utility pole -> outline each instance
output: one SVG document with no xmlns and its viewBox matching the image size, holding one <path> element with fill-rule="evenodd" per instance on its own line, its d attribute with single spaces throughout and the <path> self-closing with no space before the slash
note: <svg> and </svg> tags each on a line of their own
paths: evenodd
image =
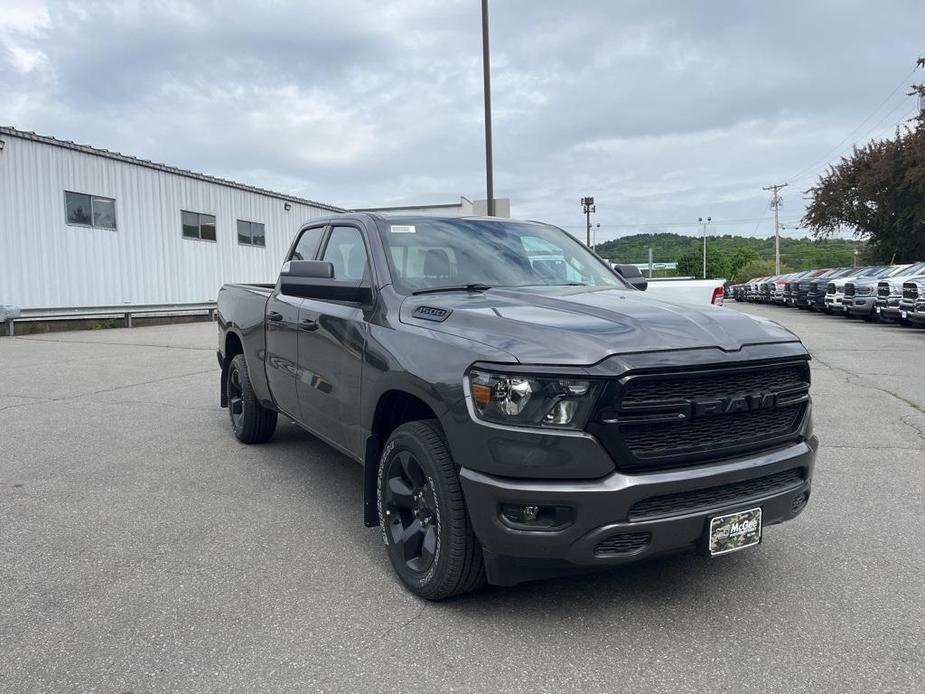
<svg viewBox="0 0 925 694">
<path fill-rule="evenodd" d="M 592 196 L 581 197 L 581 204 L 583 208 L 583 211 L 586 216 L 586 222 L 587 246 L 591 249 L 591 229 L 590 214 L 597 211 L 596 210 L 594 199 Z"/>
<path fill-rule="evenodd" d="M 648 254 L 649 278 L 651 279 L 653 275 L 653 248 L 649 246 L 648 250 Z"/>
<path fill-rule="evenodd" d="M 703 231 L 703 279 L 706 279 L 707 271 L 706 272 L 707 262 L 707 244 L 706 240 L 707 236 L 707 226 L 711 221 L 711 217 L 709 216 L 705 220 L 702 217 L 698 218 L 698 222 L 702 225 Z"/>
<path fill-rule="evenodd" d="M 487 216 L 495 216 L 495 203 L 493 189 L 492 133 L 491 96 L 490 73 L 489 25 L 488 12 L 488 0 L 482 0 L 481 6 L 482 18 L 483 79 L 485 122 L 486 170 L 487 200 Z"/>
<path fill-rule="evenodd" d="M 780 195 L 780 190 L 789 184 L 786 183 L 764 187 L 763 190 L 772 192 L 772 196 L 770 205 L 774 212 L 775 248 L 775 274 L 779 275 L 781 271 L 780 256 L 780 238 L 779 209 L 782 203 L 782 199 Z"/>
</svg>

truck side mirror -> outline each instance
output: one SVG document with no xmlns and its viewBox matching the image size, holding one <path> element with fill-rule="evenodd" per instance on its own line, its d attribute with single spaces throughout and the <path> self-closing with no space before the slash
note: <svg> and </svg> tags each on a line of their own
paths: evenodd
<svg viewBox="0 0 925 694">
<path fill-rule="evenodd" d="M 321 261 L 289 261 L 283 265 L 280 275 L 280 293 L 290 296 L 331 301 L 339 301 L 366 304 L 371 303 L 372 292 L 368 282 L 363 280 L 338 280 L 334 275 L 333 263 Z"/>
<path fill-rule="evenodd" d="M 648 283 L 647 279 L 643 276 L 640 270 L 635 265 L 627 264 L 618 264 L 614 265 L 615 271 L 627 282 L 637 290 L 644 291 L 647 289 Z"/>
</svg>

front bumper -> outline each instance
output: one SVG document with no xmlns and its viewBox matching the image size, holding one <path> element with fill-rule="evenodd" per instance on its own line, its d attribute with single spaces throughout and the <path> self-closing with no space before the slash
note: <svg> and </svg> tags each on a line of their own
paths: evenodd
<svg viewBox="0 0 925 694">
<path fill-rule="evenodd" d="M 891 296 L 889 298 L 883 297 L 878 298 L 877 305 L 881 318 L 888 320 L 899 320 L 901 317 L 901 310 L 899 305 L 900 299 L 899 297 Z"/>
<path fill-rule="evenodd" d="M 695 549 L 703 544 L 710 517 L 758 506 L 762 507 L 764 527 L 792 519 L 802 511 L 809 496 L 818 440 L 814 437 L 776 450 L 708 466 L 631 475 L 616 471 L 600 479 L 588 481 L 566 481 L 520 480 L 492 476 L 463 467 L 460 475 L 470 518 L 484 550 L 489 581 L 509 586 L 525 580 L 595 567 L 619 565 L 662 554 Z M 566 506 L 574 510 L 572 524 L 556 531 L 526 530 L 512 527 L 501 514 L 502 505 Z M 700 492 L 704 500 L 677 513 L 631 514 L 631 507 L 645 499 Z M 730 497 L 712 490 L 743 483 L 799 468 L 803 476 L 782 487 Z M 599 544 L 614 536 L 645 536 L 647 541 L 626 553 L 601 553 Z"/>
<path fill-rule="evenodd" d="M 925 322 L 925 301 L 919 300 L 914 303 L 912 312 L 907 313 L 908 319 L 918 323 Z"/>
<path fill-rule="evenodd" d="M 844 294 L 827 294 L 825 298 L 825 307 L 831 310 L 838 311 L 844 311 L 844 307 L 843 303 L 844 299 Z"/>
<path fill-rule="evenodd" d="M 856 295 L 853 297 L 843 299 L 845 311 L 854 315 L 867 315 L 873 313 L 877 300 L 876 295 L 866 296 L 860 296 Z"/>
</svg>

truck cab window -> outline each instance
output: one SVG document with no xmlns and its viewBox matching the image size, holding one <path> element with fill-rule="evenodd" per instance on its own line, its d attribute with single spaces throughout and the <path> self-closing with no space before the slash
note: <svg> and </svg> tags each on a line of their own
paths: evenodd
<svg viewBox="0 0 925 694">
<path fill-rule="evenodd" d="M 361 233 L 356 227 L 335 227 L 332 231 L 324 252 L 323 261 L 331 262 L 334 268 L 334 278 L 338 280 L 360 280 L 368 276 L 367 267 L 367 251 Z"/>
</svg>

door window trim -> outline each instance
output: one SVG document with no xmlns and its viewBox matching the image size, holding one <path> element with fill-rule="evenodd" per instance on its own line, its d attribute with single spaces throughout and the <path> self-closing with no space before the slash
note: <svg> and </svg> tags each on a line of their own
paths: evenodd
<svg viewBox="0 0 925 694">
<path fill-rule="evenodd" d="M 362 225 L 352 221 L 348 222 L 336 222 L 328 223 L 328 227 L 325 232 L 316 257 L 319 260 L 323 258 L 334 229 L 340 227 L 348 227 L 356 229 L 359 233 L 365 247 L 369 272 L 368 284 L 372 288 L 377 286 L 377 280 L 376 273 L 372 259 L 372 255 L 369 240 Z"/>
<path fill-rule="evenodd" d="M 317 229 L 322 229 L 321 238 L 315 252 L 314 257 L 310 260 L 316 260 L 320 258 L 319 253 L 326 243 L 331 224 L 326 222 L 321 224 L 307 226 L 300 230 L 286 258 L 286 262 L 293 260 L 294 254 L 302 237 L 310 231 Z"/>
</svg>

